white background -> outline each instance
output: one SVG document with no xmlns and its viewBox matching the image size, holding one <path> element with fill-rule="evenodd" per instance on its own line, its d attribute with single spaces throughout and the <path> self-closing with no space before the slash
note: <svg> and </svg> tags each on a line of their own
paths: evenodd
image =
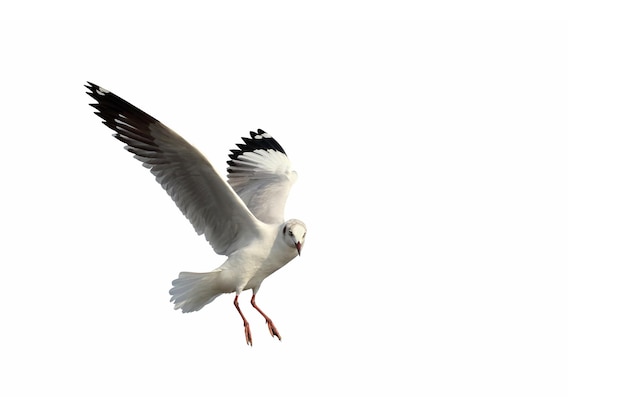
<svg viewBox="0 0 626 417">
<path fill-rule="evenodd" d="M 356 11 L 347 6 L 306 9 L 284 3 L 271 10 L 244 4 L 220 14 L 196 11 L 195 20 L 177 20 L 190 12 L 184 3 L 172 13 L 110 3 L 105 10 L 73 10 L 80 20 L 44 5 L 20 11 L 0 28 L 2 59 L 0 109 L 2 116 L 2 217 L 0 392 L 11 412 L 76 411 L 129 412 L 276 411 L 291 415 L 336 412 L 411 413 L 426 409 L 435 415 L 472 410 L 499 415 L 553 415 L 616 410 L 612 401 L 624 392 L 622 293 L 612 280 L 624 276 L 614 268 L 623 256 L 623 145 L 614 149 L 612 140 L 623 137 L 624 94 L 623 25 L 587 13 L 584 7 L 561 13 L 558 2 L 535 9 L 451 9 L 448 14 L 430 10 L 408 12 L 395 3 L 380 13 L 369 2 Z M 265 281 L 257 300 L 279 328 L 284 341 L 272 340 L 262 319 L 245 301 L 242 306 L 250 321 L 255 345 L 248 347 L 230 294 L 221 297 L 198 313 L 183 315 L 169 304 L 170 281 L 182 270 L 209 271 L 223 262 L 192 228 L 150 175 L 92 114 L 84 82 L 95 82 L 142 108 L 184 136 L 224 173 L 228 150 L 251 129 L 266 129 L 284 146 L 300 176 L 288 201 L 287 216 L 304 219 L 309 229 L 303 255 Z"/>
</svg>

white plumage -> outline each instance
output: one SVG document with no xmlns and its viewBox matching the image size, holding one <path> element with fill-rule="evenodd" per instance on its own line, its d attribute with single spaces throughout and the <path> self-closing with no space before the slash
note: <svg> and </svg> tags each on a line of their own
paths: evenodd
<svg viewBox="0 0 626 417">
<path fill-rule="evenodd" d="M 284 150 L 272 136 L 260 129 L 247 138 L 230 154 L 227 183 L 220 177 L 210 163 L 192 146 L 180 136 L 156 119 L 112 93 L 92 83 L 87 83 L 88 94 L 97 101 L 93 106 L 105 125 L 115 131 L 114 137 L 126 144 L 125 148 L 149 169 L 199 234 L 203 234 L 215 252 L 228 257 L 220 267 L 208 273 L 181 272 L 170 291 L 175 308 L 185 312 L 197 311 L 224 293 L 236 293 L 234 303 L 244 322 L 246 342 L 253 345 L 249 325 L 238 305 L 238 296 L 243 290 L 253 289 L 251 303 L 265 318 L 272 335 L 282 339 L 271 319 L 257 307 L 255 297 L 264 279 L 299 255 L 306 235 L 306 228 L 303 222 L 295 219 L 284 221 L 284 207 L 290 189 L 297 177 Z"/>
</svg>

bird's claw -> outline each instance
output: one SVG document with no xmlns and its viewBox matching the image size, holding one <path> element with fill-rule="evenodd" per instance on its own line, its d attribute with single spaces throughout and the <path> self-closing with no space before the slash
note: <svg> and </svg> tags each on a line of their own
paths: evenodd
<svg viewBox="0 0 626 417">
<path fill-rule="evenodd" d="M 282 340 L 282 339 L 277 329 L 271 320 L 267 320 L 266 322 L 271 335 L 277 337 L 281 342 Z"/>
<path fill-rule="evenodd" d="M 247 345 L 251 346 L 253 345 L 252 340 L 252 338 L 250 328 L 248 323 L 245 323 L 244 325 L 246 341 Z"/>
</svg>

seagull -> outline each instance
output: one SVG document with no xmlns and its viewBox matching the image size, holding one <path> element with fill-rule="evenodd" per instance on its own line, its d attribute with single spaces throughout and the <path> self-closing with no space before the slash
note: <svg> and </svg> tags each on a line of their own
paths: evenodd
<svg viewBox="0 0 626 417">
<path fill-rule="evenodd" d="M 271 135 L 260 129 L 250 133 L 250 138 L 242 137 L 243 143 L 237 144 L 238 149 L 230 150 L 227 172 L 227 181 L 223 179 L 205 157 L 182 137 L 150 115 L 109 91 L 87 81 L 87 94 L 98 102 L 91 104 L 105 125 L 114 131 L 113 137 L 126 144 L 125 148 L 150 171 L 194 227 L 197 233 L 204 236 L 217 254 L 227 256 L 225 262 L 213 271 L 205 273 L 181 272 L 169 292 L 175 309 L 179 309 L 184 313 L 198 311 L 224 293 L 235 293 L 234 305 L 243 321 L 246 343 L 252 347 L 252 337 L 249 323 L 239 307 L 238 299 L 242 291 L 252 289 L 251 305 L 265 318 L 271 336 L 283 340 L 272 320 L 257 306 L 255 298 L 263 280 L 301 254 L 306 234 L 306 225 L 298 219 L 284 220 L 284 208 L 288 194 L 297 177 L 283 148 Z"/>
</svg>

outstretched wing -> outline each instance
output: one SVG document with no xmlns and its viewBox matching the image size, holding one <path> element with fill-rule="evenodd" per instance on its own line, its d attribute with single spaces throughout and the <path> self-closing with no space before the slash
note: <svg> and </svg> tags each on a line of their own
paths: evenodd
<svg viewBox="0 0 626 417">
<path fill-rule="evenodd" d="M 228 182 L 258 220 L 268 223 L 282 223 L 284 219 L 284 207 L 291 187 L 297 178 L 297 173 L 292 170 L 290 162 L 285 152 L 278 142 L 269 134 L 260 129 L 256 132 L 250 132 L 251 138 L 242 137 L 244 144 L 237 144 L 239 149 L 231 150 L 230 158 L 227 162 L 229 166 L 228 171 Z"/>
<path fill-rule="evenodd" d="M 192 224 L 198 234 L 203 234 L 218 254 L 227 255 L 242 247 L 259 235 L 260 223 L 233 190 L 218 174 L 202 154 L 176 133 L 151 116 L 114 94 L 92 83 L 87 83 L 88 94 L 98 102 L 92 105 L 105 125 L 115 131 L 114 137 L 126 144 L 125 149 L 130 152 L 149 169 L 179 208 Z"/>
</svg>

